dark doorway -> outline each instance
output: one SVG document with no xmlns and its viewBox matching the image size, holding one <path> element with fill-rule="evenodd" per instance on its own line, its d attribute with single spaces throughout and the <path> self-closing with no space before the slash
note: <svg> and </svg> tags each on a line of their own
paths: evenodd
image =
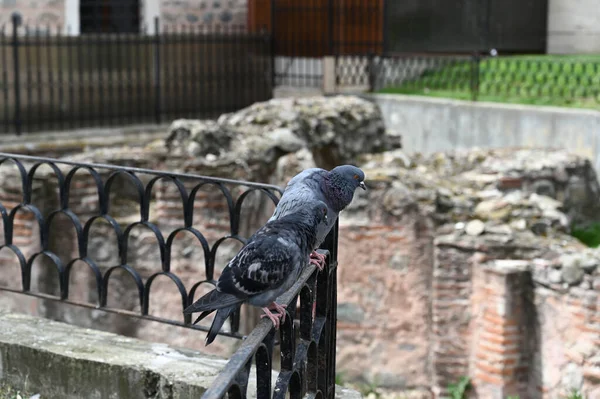
<svg viewBox="0 0 600 399">
<path fill-rule="evenodd" d="M 140 33 L 140 0 L 80 0 L 80 30 L 82 34 L 89 33 Z"/>
</svg>

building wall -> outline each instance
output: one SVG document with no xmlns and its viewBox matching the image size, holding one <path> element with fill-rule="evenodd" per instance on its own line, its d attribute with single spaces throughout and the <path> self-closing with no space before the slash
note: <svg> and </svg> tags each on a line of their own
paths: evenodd
<svg viewBox="0 0 600 399">
<path fill-rule="evenodd" d="M 549 0 L 548 11 L 548 33 L 547 52 L 554 54 L 600 53 L 600 41 L 598 35 L 598 20 L 600 20 L 600 9 L 596 0 Z"/>
<path fill-rule="evenodd" d="M 183 25 L 192 26 L 216 25 L 245 28 L 247 23 L 247 0 L 192 0 L 186 1 L 164 0 L 140 0 L 140 8 L 141 22 L 151 34 L 154 30 L 154 18 L 159 16 L 163 27 L 167 26 L 179 28 Z M 64 33 L 78 34 L 80 30 L 79 9 L 80 0 L 0 0 L 0 26 L 6 24 L 10 27 L 11 16 L 15 11 L 22 15 L 24 25 L 38 26 L 42 29 L 49 27 L 53 29 L 60 27 Z"/>
<path fill-rule="evenodd" d="M 380 107 L 386 126 L 402 135 L 404 151 L 411 154 L 418 153 L 430 154 L 437 151 L 462 150 L 472 148 L 541 147 L 563 148 L 573 153 L 590 159 L 596 170 L 600 172 L 600 144 L 597 139 L 600 128 L 600 113 L 594 110 L 572 109 L 556 107 L 482 102 L 475 102 L 407 95 L 373 95 L 373 99 Z"/>
<path fill-rule="evenodd" d="M 42 1 L 20 0 L 0 0 L 0 26 L 6 24 L 10 27 L 11 15 L 16 12 L 22 15 L 24 24 L 45 28 L 48 26 L 56 27 L 65 25 L 65 9 L 66 0 L 46 0 Z"/>
<path fill-rule="evenodd" d="M 170 25 L 180 25 L 184 24 L 199 25 L 208 25 L 212 24 L 241 27 L 246 27 L 246 0 L 192 0 L 186 1 L 160 0 L 160 16 L 163 24 Z"/>
</svg>

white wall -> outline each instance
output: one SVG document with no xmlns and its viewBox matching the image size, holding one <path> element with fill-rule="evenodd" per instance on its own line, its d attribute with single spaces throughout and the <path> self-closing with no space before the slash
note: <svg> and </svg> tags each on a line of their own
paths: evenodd
<svg viewBox="0 0 600 399">
<path fill-rule="evenodd" d="M 549 0 L 548 7 L 548 39 L 547 52 L 555 54 L 596 53 L 600 53 L 600 2 L 597 0 Z"/>
</svg>

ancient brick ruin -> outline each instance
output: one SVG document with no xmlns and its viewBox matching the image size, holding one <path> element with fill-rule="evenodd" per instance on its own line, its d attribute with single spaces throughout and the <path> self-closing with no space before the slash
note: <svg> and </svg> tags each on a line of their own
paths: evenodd
<svg viewBox="0 0 600 399">
<path fill-rule="evenodd" d="M 365 169 L 369 191 L 358 193 L 350 207 L 341 214 L 338 281 L 338 370 L 348 381 L 367 381 L 390 391 L 410 391 L 414 397 L 444 397 L 448 385 L 467 375 L 473 384 L 472 395 L 481 398 L 555 398 L 576 388 L 588 398 L 600 398 L 600 250 L 589 249 L 568 234 L 571 221 L 590 221 L 597 215 L 599 187 L 595 172 L 587 160 L 556 150 L 509 149 L 505 150 L 482 150 L 408 157 L 391 140 L 385 145 L 374 145 L 366 156 L 350 148 L 343 162 L 353 162 Z M 218 128 L 234 129 L 225 119 L 260 127 L 284 139 L 265 146 L 274 136 L 247 138 L 251 129 L 231 133 L 235 147 L 221 152 L 192 143 L 179 124 L 169 139 L 133 147 L 105 149 L 70 157 L 77 160 L 138 166 L 284 184 L 292 175 L 330 153 L 328 146 L 338 146 L 337 136 L 346 133 L 357 141 L 367 125 L 372 127 L 365 135 L 365 143 L 387 133 L 377 122 L 378 112 L 338 112 L 334 118 L 353 118 L 354 122 L 327 125 L 301 122 L 291 126 L 277 119 L 278 111 L 266 118 L 259 107 L 254 125 L 247 112 L 222 119 Z M 205 348 L 197 333 L 160 325 L 142 329 L 139 323 L 42 302 L 26 309 L 22 298 L 2 297 L 3 306 L 94 327 L 198 349 Z M 208 189 L 197 203 L 198 226 L 216 237 L 227 231 L 226 207 L 219 194 Z M 170 223 L 181 215 L 174 186 L 159 184 L 150 217 L 168 232 Z M 184 273 L 186 286 L 202 278 L 201 253 L 182 237 L 173 267 Z M 175 318 L 181 309 L 176 293 L 166 284 L 156 286 L 162 293 L 150 307 L 160 314 Z M 15 241 L 33 250 L 39 247 L 31 214 L 19 213 Z M 273 208 L 257 196 L 245 214 L 244 227 L 249 232 L 268 219 Z M 17 204 L 19 185 L 2 165 L 1 201 L 8 209 Z M 154 253 L 147 251 L 149 237 L 142 232 L 132 237 L 137 264 L 152 270 Z M 96 194 L 84 173 L 75 197 L 82 215 L 93 209 Z M 99 225 L 94 252 L 104 267 L 109 265 L 115 252 Z M 51 179 L 41 173 L 33 196 L 49 204 L 57 196 Z M 14 284 L 19 274 L 3 250 L 2 266 L 1 284 Z M 125 194 L 113 205 L 121 208 L 124 223 L 139 210 L 129 205 Z M 40 266 L 36 281 L 51 292 L 51 273 Z M 233 245 L 223 248 L 217 268 L 222 267 L 240 247 Z M 329 130 L 333 136 L 327 144 L 312 141 L 319 129 Z M 124 288 L 117 300 L 132 308 L 139 306 Z M 232 345 L 223 340 L 209 349 L 224 356 Z M 185 151 L 173 151 L 174 137 L 183 137 Z M 63 235 L 56 245 L 69 252 L 69 235 Z M 339 105 L 343 107 L 371 107 L 358 101 Z M 272 155 L 267 161 L 259 156 L 262 150 Z M 204 138 L 202 126 L 192 136 Z M 287 112 L 296 112 L 293 104 L 285 104 Z M 85 283 L 89 274 L 75 276 Z M 296 120 L 299 116 L 287 114 L 287 120 Z"/>
</svg>

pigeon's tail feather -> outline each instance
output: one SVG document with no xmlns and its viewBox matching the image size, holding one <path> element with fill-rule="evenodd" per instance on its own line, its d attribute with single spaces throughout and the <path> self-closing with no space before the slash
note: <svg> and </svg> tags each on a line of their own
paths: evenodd
<svg viewBox="0 0 600 399">
<path fill-rule="evenodd" d="M 193 324 L 195 325 L 215 310 L 208 310 L 203 312 L 202 312 L 199 317 L 195 320 Z"/>
<path fill-rule="evenodd" d="M 221 292 L 215 289 L 214 289 L 183 310 L 183 314 L 189 314 L 199 312 L 213 311 L 243 302 L 243 300 L 233 295 Z"/>
<path fill-rule="evenodd" d="M 233 305 L 235 306 L 231 306 L 217 310 L 217 312 L 214 318 L 206 338 L 206 342 L 205 345 L 207 346 L 212 343 L 225 322 L 230 315 L 238 306 Z"/>
</svg>

